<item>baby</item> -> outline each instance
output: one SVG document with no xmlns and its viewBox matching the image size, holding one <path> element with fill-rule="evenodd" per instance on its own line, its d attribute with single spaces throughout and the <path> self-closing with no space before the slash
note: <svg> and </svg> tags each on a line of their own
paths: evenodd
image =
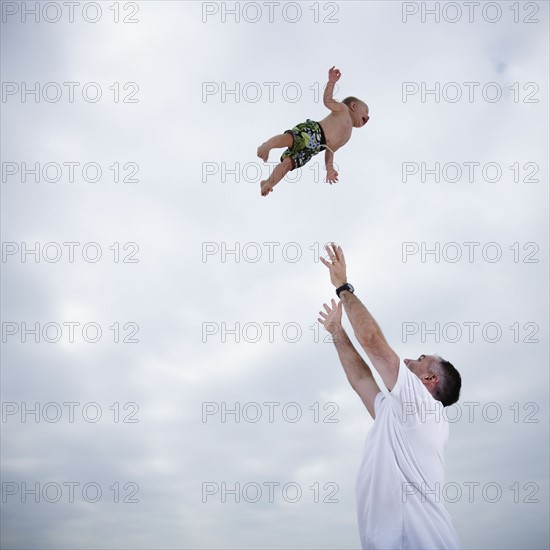
<svg viewBox="0 0 550 550">
<path fill-rule="evenodd" d="M 341 72 L 333 66 L 329 71 L 329 79 L 324 92 L 323 99 L 324 105 L 332 112 L 318 123 L 309 119 L 282 134 L 276 135 L 258 147 L 257 154 L 266 163 L 271 149 L 287 147 L 281 157 L 281 161 L 275 168 L 267 180 L 261 181 L 261 195 L 266 196 L 273 191 L 273 187 L 290 171 L 303 166 L 316 154 L 325 148 L 325 165 L 327 173 L 327 181 L 331 184 L 338 181 L 338 175 L 333 165 L 334 153 L 350 140 L 353 127 L 359 128 L 365 125 L 369 119 L 369 108 L 364 102 L 354 97 L 347 97 L 341 102 L 334 100 L 333 95 L 334 85 L 340 78 Z"/>
</svg>

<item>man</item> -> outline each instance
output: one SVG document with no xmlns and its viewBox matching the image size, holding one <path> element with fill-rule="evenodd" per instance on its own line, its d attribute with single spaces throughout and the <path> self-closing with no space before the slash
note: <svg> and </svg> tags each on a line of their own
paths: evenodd
<svg viewBox="0 0 550 550">
<path fill-rule="evenodd" d="M 443 504 L 442 491 L 444 484 L 444 450 L 448 435 L 448 424 L 442 412 L 443 407 L 458 401 L 461 383 L 460 375 L 451 364 L 437 356 L 421 355 L 417 360 L 404 359 L 405 366 L 400 366 L 400 359 L 387 343 L 376 321 L 354 293 L 354 287 L 347 282 L 345 258 L 342 249 L 333 244 L 326 247 L 330 260 L 320 259 L 329 268 L 331 281 L 340 300 L 337 305 L 333 298 L 330 306 L 324 304 L 325 312 L 321 311 L 319 321 L 331 334 L 342 365 L 350 383 L 375 421 L 367 437 L 356 486 L 357 514 L 362 548 L 391 550 L 458 549 L 460 544 L 450 517 Z M 354 347 L 341 324 L 342 303 L 356 336 L 390 393 L 382 393 L 370 369 Z"/>
</svg>

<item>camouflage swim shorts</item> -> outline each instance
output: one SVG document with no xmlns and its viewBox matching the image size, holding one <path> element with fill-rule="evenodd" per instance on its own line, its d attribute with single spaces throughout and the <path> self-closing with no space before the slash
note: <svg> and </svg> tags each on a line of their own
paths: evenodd
<svg viewBox="0 0 550 550">
<path fill-rule="evenodd" d="M 293 143 L 292 147 L 285 150 L 282 155 L 280 160 L 283 162 L 284 158 L 290 157 L 293 163 L 292 170 L 304 166 L 311 158 L 322 150 L 326 144 L 325 137 L 322 128 L 318 122 L 308 119 L 306 121 L 297 125 L 290 130 L 284 132 L 293 135 Z"/>
</svg>

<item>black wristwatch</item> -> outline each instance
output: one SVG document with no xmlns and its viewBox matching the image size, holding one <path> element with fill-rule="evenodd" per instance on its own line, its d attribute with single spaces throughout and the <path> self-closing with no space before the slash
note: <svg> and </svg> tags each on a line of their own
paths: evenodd
<svg viewBox="0 0 550 550">
<path fill-rule="evenodd" d="M 346 290 L 352 293 L 354 293 L 354 288 L 350 283 L 346 283 L 335 290 L 338 297 L 339 298 L 342 291 Z"/>
</svg>

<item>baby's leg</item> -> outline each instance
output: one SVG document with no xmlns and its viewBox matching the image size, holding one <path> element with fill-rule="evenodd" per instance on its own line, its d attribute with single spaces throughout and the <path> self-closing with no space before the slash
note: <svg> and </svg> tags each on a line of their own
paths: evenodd
<svg viewBox="0 0 550 550">
<path fill-rule="evenodd" d="M 281 181 L 288 172 L 292 169 L 293 165 L 292 161 L 290 157 L 285 157 L 283 161 L 276 166 L 272 173 L 267 180 L 261 181 L 261 195 L 265 196 L 272 192 L 274 186 Z"/>
<path fill-rule="evenodd" d="M 269 161 L 268 160 L 270 150 L 274 148 L 291 148 L 293 144 L 293 137 L 291 133 L 286 133 L 277 135 L 271 138 L 258 147 L 257 151 L 257 155 L 265 162 Z"/>
</svg>

